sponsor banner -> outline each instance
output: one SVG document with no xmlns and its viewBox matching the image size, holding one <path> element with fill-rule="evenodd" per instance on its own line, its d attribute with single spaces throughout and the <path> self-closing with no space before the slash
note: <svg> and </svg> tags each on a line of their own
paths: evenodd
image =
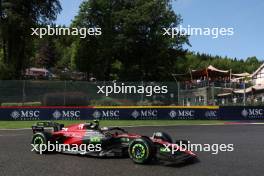
<svg viewBox="0 0 264 176">
<path fill-rule="evenodd" d="M 0 120 L 15 120 L 19 121 L 30 120 L 90 120 L 94 119 L 103 120 L 264 120 L 264 107 L 220 107 L 214 108 L 206 107 L 208 108 L 182 107 L 159 107 L 155 106 L 155 107 L 90 107 L 0 107 Z"/>
<path fill-rule="evenodd" d="M 239 106 L 235 106 L 231 107 L 229 106 L 227 107 L 220 107 L 220 111 L 219 118 L 223 120 L 264 120 L 264 107 L 262 106 L 245 106 L 247 107 Z"/>
<path fill-rule="evenodd" d="M 109 108 L 105 107 L 104 108 L 92 107 L 51 107 L 41 107 L 29 107 L 25 108 L 21 107 L 12 107 L 8 108 L 0 108 L 0 112 L 1 114 L 0 119 L 3 120 L 89 120 L 93 119 L 104 120 L 184 120 L 207 119 L 218 119 L 218 109 L 204 108 L 176 108 L 170 107 L 166 108 L 162 107 L 161 108 L 157 107 L 149 108 L 150 107 L 132 108 L 123 108 L 113 107 Z"/>
<path fill-rule="evenodd" d="M 1 113 L 0 119 L 3 120 L 81 120 L 86 118 L 84 117 L 88 117 L 87 110 L 83 108 L 59 108 L 61 107 L 55 108 L 24 108 L 20 107 L 22 108 L 0 108 L 0 115 Z"/>
<path fill-rule="evenodd" d="M 204 120 L 202 119 L 213 120 L 218 119 L 218 109 L 209 109 L 203 108 L 205 109 L 197 108 L 160 108 L 157 107 L 153 108 L 124 108 L 118 109 L 120 108 L 115 109 L 113 108 L 109 109 L 105 108 L 101 108 L 94 109 L 94 111 L 91 116 L 95 119 L 106 120 L 193 120 L 197 119 Z"/>
</svg>

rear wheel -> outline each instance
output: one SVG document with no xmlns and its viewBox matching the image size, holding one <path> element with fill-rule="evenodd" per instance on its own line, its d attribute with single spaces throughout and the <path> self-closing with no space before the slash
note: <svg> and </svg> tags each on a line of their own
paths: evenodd
<svg viewBox="0 0 264 176">
<path fill-rule="evenodd" d="M 149 139 L 144 137 L 140 138 L 139 138 L 132 141 L 129 146 L 129 150 L 128 148 L 130 158 L 132 159 L 134 163 L 140 164 L 144 164 L 149 162 L 154 158 L 155 154 L 155 150 L 153 142 Z"/>
</svg>

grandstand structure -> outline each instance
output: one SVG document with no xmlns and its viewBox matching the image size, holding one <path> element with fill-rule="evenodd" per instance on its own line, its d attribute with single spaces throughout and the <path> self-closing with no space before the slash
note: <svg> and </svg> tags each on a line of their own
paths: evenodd
<svg viewBox="0 0 264 176">
<path fill-rule="evenodd" d="M 236 74 L 232 73 L 232 70 L 221 70 L 211 65 L 205 68 L 198 70 L 191 70 L 187 73 L 183 74 L 173 75 L 178 82 L 180 86 L 179 93 L 179 100 L 178 104 L 183 105 L 189 106 L 194 105 L 259 105 L 264 104 L 264 63 L 252 74 L 246 73 L 242 73 Z"/>
</svg>

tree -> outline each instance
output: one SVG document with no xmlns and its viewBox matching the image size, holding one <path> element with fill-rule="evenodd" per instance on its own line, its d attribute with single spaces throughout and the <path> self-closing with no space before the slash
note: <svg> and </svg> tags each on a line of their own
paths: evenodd
<svg viewBox="0 0 264 176">
<path fill-rule="evenodd" d="M 18 79 L 22 71 L 27 64 L 29 59 L 32 54 L 33 42 L 31 34 L 31 28 L 39 25 L 48 23 L 55 19 L 57 14 L 59 13 L 61 9 L 60 4 L 58 0 L 44 0 L 40 1 L 24 0 L 1 0 L 0 11 L 1 18 L 0 29 L 0 36 L 2 44 L 3 54 L 3 61 L 8 67 L 12 69 L 14 73 L 12 78 Z"/>
<path fill-rule="evenodd" d="M 35 57 L 35 61 L 37 66 L 39 67 L 50 68 L 55 66 L 57 57 L 57 53 L 54 42 L 52 39 L 44 40 L 38 45 L 40 45 Z"/>
<path fill-rule="evenodd" d="M 259 64 L 258 63 L 259 61 L 258 60 L 255 56 L 253 57 L 248 57 L 246 60 L 247 63 L 251 65 Z"/>
<path fill-rule="evenodd" d="M 252 73 L 263 63 L 256 58 L 257 57 L 252 57 L 245 60 L 241 59 L 240 60 L 236 58 L 232 59 L 232 58 L 217 56 L 211 56 L 207 54 L 203 54 L 197 53 L 188 52 L 184 58 L 180 59 L 178 59 L 176 63 L 177 71 L 176 73 L 180 74 L 183 73 L 188 73 L 190 68 L 191 69 L 195 70 L 202 69 L 209 66 L 210 65 L 212 65 L 220 69 L 227 70 L 232 70 L 232 73 L 243 73 L 245 72 Z"/>
<path fill-rule="evenodd" d="M 77 67 L 80 71 L 91 72 L 100 80 L 109 80 L 114 79 L 111 75 L 121 80 L 162 80 L 170 78 L 170 74 L 174 71 L 174 66 L 177 56 L 182 56 L 185 52 L 182 48 L 183 44 L 188 42 L 187 36 L 178 36 L 172 39 L 163 35 L 163 28 L 170 28 L 177 27 L 181 22 L 181 18 L 173 11 L 169 0 L 92 0 L 82 2 L 80 10 L 72 25 L 76 27 L 100 27 L 102 30 L 102 36 L 91 36 L 85 39 L 75 39 L 76 55 L 73 57 Z M 118 63 L 118 67 L 113 63 Z"/>
</svg>

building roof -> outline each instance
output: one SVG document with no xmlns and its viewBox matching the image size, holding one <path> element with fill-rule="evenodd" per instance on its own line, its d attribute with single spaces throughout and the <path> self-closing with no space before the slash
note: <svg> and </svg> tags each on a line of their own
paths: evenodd
<svg viewBox="0 0 264 176">
<path fill-rule="evenodd" d="M 47 73 L 50 71 L 46 70 L 48 69 L 42 68 L 31 67 L 31 68 L 26 69 L 30 71 L 43 72 Z"/>
<path fill-rule="evenodd" d="M 253 91 L 255 91 L 264 90 L 264 85 L 255 85 L 248 88 L 244 89 L 238 89 L 232 92 L 239 94 L 248 93 L 249 93 Z"/>
<path fill-rule="evenodd" d="M 252 92 L 253 88 L 252 90 L 252 87 L 248 87 L 250 88 L 242 89 L 237 89 L 233 91 L 234 93 L 239 94 L 249 93 Z"/>
<path fill-rule="evenodd" d="M 231 93 L 222 93 L 217 95 L 218 97 L 222 97 L 231 96 L 233 94 Z"/>
<path fill-rule="evenodd" d="M 257 74 L 258 74 L 258 72 L 262 70 L 264 67 L 264 63 L 250 76 L 253 77 Z"/>
<path fill-rule="evenodd" d="M 211 65 L 209 65 L 209 66 L 203 69 L 199 70 L 192 70 L 192 72 L 191 73 L 194 78 L 199 78 L 205 76 L 212 77 L 210 78 L 214 77 L 225 76 L 229 76 L 230 70 L 222 70 L 218 69 Z"/>
<path fill-rule="evenodd" d="M 243 73 L 236 74 L 232 74 L 232 76 L 237 77 L 247 77 L 252 75 L 246 72 Z"/>
<path fill-rule="evenodd" d="M 222 70 L 218 69 L 211 65 L 210 64 L 207 68 L 207 69 L 212 71 L 224 73 L 228 73 L 230 71 L 228 70 Z"/>
</svg>

